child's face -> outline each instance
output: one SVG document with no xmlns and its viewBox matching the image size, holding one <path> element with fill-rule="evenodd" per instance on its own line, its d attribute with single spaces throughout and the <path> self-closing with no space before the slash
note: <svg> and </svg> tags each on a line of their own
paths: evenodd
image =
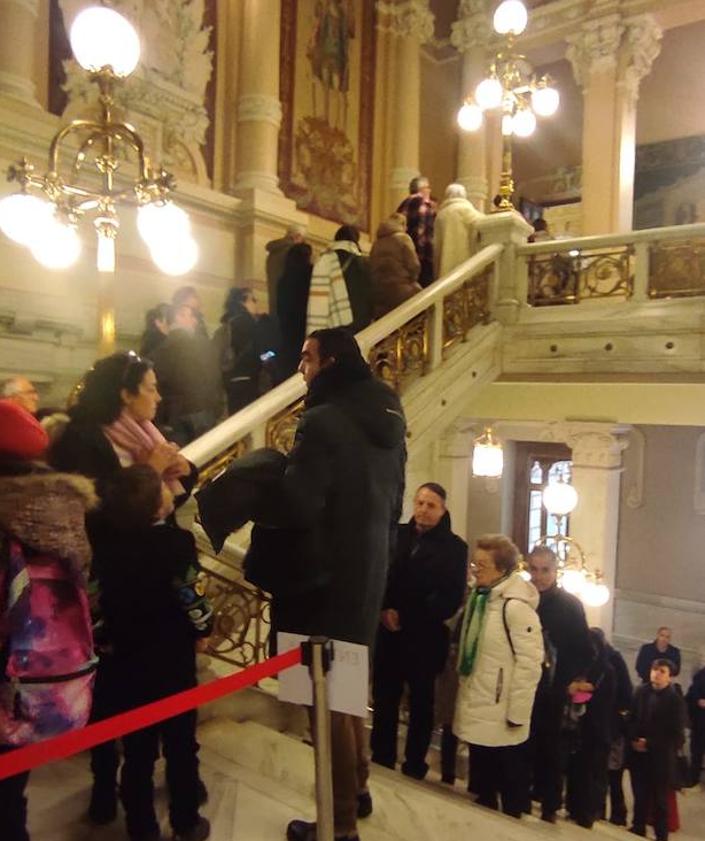
<svg viewBox="0 0 705 841">
<path fill-rule="evenodd" d="M 173 493 L 165 483 L 162 483 L 162 487 L 161 504 L 158 512 L 157 519 L 160 520 L 166 519 L 174 510 L 174 500 Z"/>
<path fill-rule="evenodd" d="M 660 666 L 652 666 L 650 673 L 650 682 L 653 688 L 657 690 L 667 688 L 671 682 L 671 676 L 670 671 L 667 666 L 658 665 Z"/>
</svg>

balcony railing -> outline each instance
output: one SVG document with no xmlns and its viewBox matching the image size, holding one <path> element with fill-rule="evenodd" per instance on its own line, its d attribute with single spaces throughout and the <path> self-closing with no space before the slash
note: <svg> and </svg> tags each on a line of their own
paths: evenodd
<svg viewBox="0 0 705 841">
<path fill-rule="evenodd" d="M 631 232 L 624 234 L 549 241 L 522 246 L 517 251 L 517 257 L 525 259 L 528 284 L 527 301 L 531 306 L 554 306 L 609 299 L 619 301 L 676 298 L 705 295 L 705 224 L 691 225 Z"/>
</svg>

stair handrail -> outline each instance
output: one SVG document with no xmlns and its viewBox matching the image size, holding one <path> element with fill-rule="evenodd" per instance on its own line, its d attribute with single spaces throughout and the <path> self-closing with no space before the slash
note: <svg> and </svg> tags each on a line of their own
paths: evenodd
<svg viewBox="0 0 705 841">
<path fill-rule="evenodd" d="M 263 427 L 267 420 L 302 398 L 307 389 L 301 376 L 297 373 L 187 446 L 182 451 L 183 455 L 199 468 L 241 439 Z M 358 333 L 356 337 L 365 356 L 373 347 L 412 319 L 439 303 L 497 260 L 504 250 L 504 245 L 497 243 L 487 246 L 447 274 Z M 256 445 L 264 446 L 263 440 Z"/>
<path fill-rule="evenodd" d="M 517 246 L 516 251 L 517 256 L 525 256 L 577 250 L 584 251 L 620 245 L 628 245 L 643 242 L 656 242 L 661 241 L 705 237 L 705 223 L 696 223 L 692 224 L 638 230 L 621 233 L 568 238 L 560 238 Z"/>
</svg>

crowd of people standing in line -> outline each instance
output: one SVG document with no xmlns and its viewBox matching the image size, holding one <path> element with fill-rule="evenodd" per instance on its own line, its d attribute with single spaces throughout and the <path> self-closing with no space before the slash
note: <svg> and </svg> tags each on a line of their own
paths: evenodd
<svg viewBox="0 0 705 841">
<path fill-rule="evenodd" d="M 331 244 L 316 258 L 300 227 L 290 226 L 284 237 L 267 243 L 266 275 L 269 312 L 260 312 L 254 286 L 229 289 L 218 328 L 210 338 L 196 288 L 183 286 L 174 293 L 171 303 L 160 303 L 148 311 L 139 353 L 154 363 L 162 396 L 155 423 L 169 439 L 183 446 L 214 426 L 223 416 L 235 413 L 296 372 L 304 338 L 316 329 L 344 327 L 356 333 L 404 302 L 433 281 L 470 257 L 478 246 L 477 222 L 483 215 L 473 207 L 462 184 L 450 184 L 440 208 L 431 197 L 428 180 L 419 176 L 410 183 L 410 193 L 391 216 L 380 224 L 369 257 L 361 252 L 359 230 L 351 224 L 339 227 Z"/>
</svg>

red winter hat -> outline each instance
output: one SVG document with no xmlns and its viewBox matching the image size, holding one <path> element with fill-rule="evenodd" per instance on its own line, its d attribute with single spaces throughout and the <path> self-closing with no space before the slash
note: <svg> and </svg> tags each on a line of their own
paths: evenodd
<svg viewBox="0 0 705 841">
<path fill-rule="evenodd" d="M 45 452 L 49 443 L 48 436 L 34 416 L 13 401 L 5 399 L 0 401 L 0 457 L 22 460 L 32 460 L 41 457 Z"/>
</svg>

